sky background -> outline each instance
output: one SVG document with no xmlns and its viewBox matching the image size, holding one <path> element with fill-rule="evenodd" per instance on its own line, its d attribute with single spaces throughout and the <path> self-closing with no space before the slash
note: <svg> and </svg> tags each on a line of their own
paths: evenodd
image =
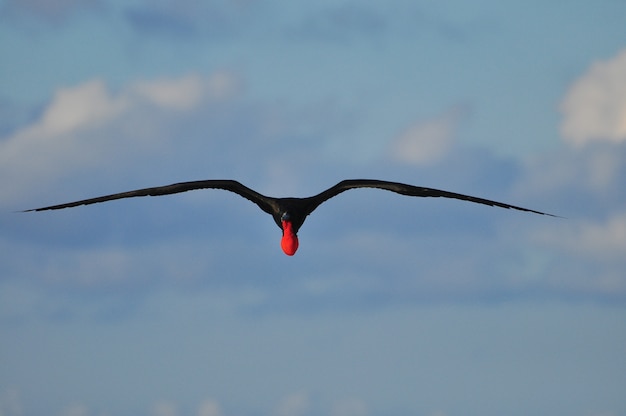
<svg viewBox="0 0 626 416">
<path fill-rule="evenodd" d="M 372 416 L 539 415 L 626 416 L 626 2 L 619 0 L 575 1 L 388 1 L 0 0 L 0 397 L 0 416 Z M 119 201 L 52 212 L 24 213 L 20 210 L 179 181 L 233 178 L 266 195 L 303 197 L 315 194 L 345 178 L 379 178 L 474 195 L 560 215 L 555 218 L 450 200 L 410 198 L 378 190 L 350 190 L 318 208 L 300 231 L 300 250 L 291 258 L 280 251 L 280 231 L 269 216 L 238 195 L 216 190 Z"/>
</svg>

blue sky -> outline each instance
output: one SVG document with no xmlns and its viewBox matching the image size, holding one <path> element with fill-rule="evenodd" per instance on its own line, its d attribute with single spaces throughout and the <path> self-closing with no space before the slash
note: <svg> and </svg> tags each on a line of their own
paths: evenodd
<svg viewBox="0 0 626 416">
<path fill-rule="evenodd" d="M 63 416 L 200 416 L 551 415 L 626 416 L 626 137 L 626 3 L 620 1 L 570 2 L 353 1 L 281 2 L 245 0 L 222 1 L 6 0 L 0 2 L 0 329 L 0 416 L 58 415 Z M 376 190 L 352 190 L 319 207 L 300 231 L 300 251 L 291 259 L 279 250 L 280 232 L 269 216 L 239 196 L 221 191 L 198 191 L 166 197 L 133 199 L 52 212 L 20 213 L 15 211 L 133 189 L 199 179 L 234 178 L 267 196 L 310 196 L 347 177 L 393 180 L 489 198 L 556 214 L 566 218 L 552 218 L 449 200 L 409 198 Z"/>
</svg>

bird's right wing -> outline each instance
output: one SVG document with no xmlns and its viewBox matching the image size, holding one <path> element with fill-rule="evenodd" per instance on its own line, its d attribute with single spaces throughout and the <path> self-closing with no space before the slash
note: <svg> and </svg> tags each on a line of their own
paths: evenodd
<svg viewBox="0 0 626 416">
<path fill-rule="evenodd" d="M 37 211 L 54 210 L 98 203 L 120 199 L 127 198 L 149 196 L 157 196 L 173 194 L 194 190 L 203 189 L 222 189 L 236 193 L 258 205 L 262 210 L 271 215 L 277 210 L 277 205 L 274 198 L 267 197 L 249 188 L 234 180 L 199 180 L 201 181 L 182 182 L 169 185 L 141 189 L 108 195 L 50 206 L 27 210 L 23 212 Z"/>
<path fill-rule="evenodd" d="M 399 194 L 416 197 L 440 197 L 457 199 L 486 205 L 535 213 L 555 217 L 555 215 L 504 203 L 472 196 L 431 188 L 417 186 L 394 182 L 369 179 L 352 179 L 348 180 L 344 180 L 315 196 L 308 198 L 307 215 L 309 214 L 321 204 L 327 200 L 349 189 L 362 188 L 376 188 L 391 191 Z"/>
</svg>

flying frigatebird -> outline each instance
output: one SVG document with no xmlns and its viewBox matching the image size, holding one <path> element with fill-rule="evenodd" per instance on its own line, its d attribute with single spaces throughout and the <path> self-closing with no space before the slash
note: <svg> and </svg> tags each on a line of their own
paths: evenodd
<svg viewBox="0 0 626 416">
<path fill-rule="evenodd" d="M 92 204 L 124 198 L 167 195 L 200 189 L 220 189 L 234 192 L 258 205 L 263 211 L 271 215 L 283 233 L 281 244 L 284 253 L 290 256 L 294 255 L 299 245 L 297 233 L 308 215 L 312 213 L 319 205 L 331 198 L 347 190 L 357 188 L 376 188 L 394 192 L 399 194 L 417 197 L 440 197 L 457 199 L 492 206 L 529 212 L 542 215 L 555 216 L 543 212 L 481 198 L 430 188 L 410 185 L 396 182 L 368 179 L 353 179 L 342 181 L 315 196 L 304 198 L 276 198 L 263 195 L 234 180 L 203 180 L 177 183 L 169 185 L 135 190 L 39 208 L 27 210 L 23 212 L 54 210 Z"/>
</svg>

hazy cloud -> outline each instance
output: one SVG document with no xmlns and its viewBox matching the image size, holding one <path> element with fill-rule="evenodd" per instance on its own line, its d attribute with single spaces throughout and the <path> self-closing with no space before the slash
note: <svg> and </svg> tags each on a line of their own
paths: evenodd
<svg viewBox="0 0 626 416">
<path fill-rule="evenodd" d="M 626 212 L 622 211 L 587 219 L 573 218 L 537 227 L 529 227 L 523 234 L 527 235 L 529 241 L 534 243 L 533 255 L 529 253 L 529 265 L 533 264 L 535 276 L 538 270 L 542 270 L 544 291 L 560 297 L 589 298 L 589 297 L 619 302 L 626 300 L 626 277 L 623 272 L 626 267 Z"/>
<path fill-rule="evenodd" d="M 61 411 L 62 416 L 89 416 L 90 414 L 88 407 L 82 404 L 76 403 L 70 405 L 63 409 L 62 413 Z"/>
<path fill-rule="evenodd" d="M 198 28 L 195 23 L 183 15 L 171 11 L 145 8 L 133 8 L 126 11 L 126 16 L 131 25 L 139 32 L 156 33 L 165 33 L 170 35 L 183 36 L 192 36 L 198 34 Z"/>
<path fill-rule="evenodd" d="M 369 414 L 367 406 L 364 401 L 356 398 L 348 398 L 336 402 L 333 406 L 330 414 L 333 416 L 366 416 Z"/>
<path fill-rule="evenodd" d="M 153 405 L 152 409 L 151 416 L 179 416 L 179 412 L 176 405 L 174 403 L 167 401 L 159 401 Z"/>
<path fill-rule="evenodd" d="M 626 212 L 622 212 L 610 216 L 604 220 L 592 221 L 588 220 L 577 222 L 572 225 L 559 224 L 558 226 L 548 227 L 537 233 L 539 238 L 545 242 L 549 242 L 561 249 L 578 258 L 582 256 L 599 261 L 606 260 L 623 260 L 626 265 Z M 626 277 L 623 282 L 626 289 Z"/>
<path fill-rule="evenodd" d="M 561 134 L 566 141 L 577 146 L 596 140 L 606 140 L 614 142 L 626 142 L 626 50 L 622 50 L 614 58 L 594 63 L 585 74 L 572 85 L 561 104 L 563 119 L 561 126 Z"/>
<path fill-rule="evenodd" d="M 0 392 L 0 416 L 20 416 L 24 415 L 23 410 L 22 402 L 20 396 L 20 392 L 16 389 L 8 389 Z"/>
<path fill-rule="evenodd" d="M 52 1 L 46 0 L 6 0 L 2 11 L 10 16 L 18 16 L 35 17 L 42 20 L 52 22 L 58 22 L 68 17 L 73 13 L 79 10 L 95 8 L 101 6 L 101 0 L 56 0 Z"/>
<path fill-rule="evenodd" d="M 308 39 L 312 39 L 337 42 L 340 41 L 348 41 L 354 39 L 352 37 L 378 35 L 384 31 L 386 26 L 386 22 L 382 14 L 358 3 L 340 5 L 309 13 L 304 19 L 298 28 L 294 31 L 296 35 Z"/>
<path fill-rule="evenodd" d="M 126 10 L 125 15 L 131 25 L 136 31 L 150 35 L 159 34 L 177 37 L 189 37 L 200 36 L 221 37 L 235 35 L 247 27 L 246 23 L 251 15 L 249 11 L 249 6 L 254 3 L 246 0 L 224 1 L 205 1 L 201 2 L 190 0 L 175 1 L 171 0 L 159 0 L 157 1 L 144 1 L 131 6 Z"/>
<path fill-rule="evenodd" d="M 276 409 L 275 414 L 277 416 L 305 416 L 309 412 L 311 404 L 309 396 L 303 392 L 298 392 L 300 393 L 295 393 L 284 398 L 279 404 Z"/>
<path fill-rule="evenodd" d="M 174 79 L 173 78 L 145 81 L 139 81 L 131 86 L 131 91 L 157 105 L 174 110 L 188 110 L 200 104 L 202 100 L 228 100 L 235 96 L 241 89 L 241 81 L 234 73 L 226 71 L 220 71 L 212 74 L 208 77 L 204 77 L 197 74 L 193 74 Z"/>
<path fill-rule="evenodd" d="M 391 144 L 391 155 L 393 159 L 400 162 L 418 165 L 432 165 L 437 163 L 449 150 L 452 146 L 460 123 L 467 112 L 462 107 L 454 107 L 432 119 L 424 121 L 419 121 L 410 126 L 393 140 Z"/>
<path fill-rule="evenodd" d="M 221 407 L 217 401 L 213 399 L 208 399 L 201 403 L 198 409 L 197 416 L 222 416 L 223 414 L 221 410 Z"/>
<path fill-rule="evenodd" d="M 563 148 L 556 151 L 537 155 L 527 158 L 521 177 L 514 185 L 516 194 L 525 199 L 540 198 L 552 209 L 558 209 L 560 215 L 567 217 L 577 216 L 592 217 L 605 216 L 615 211 L 626 202 L 626 189 L 621 185 L 626 174 L 626 147 L 625 143 L 593 142 L 582 148 Z"/>
</svg>

